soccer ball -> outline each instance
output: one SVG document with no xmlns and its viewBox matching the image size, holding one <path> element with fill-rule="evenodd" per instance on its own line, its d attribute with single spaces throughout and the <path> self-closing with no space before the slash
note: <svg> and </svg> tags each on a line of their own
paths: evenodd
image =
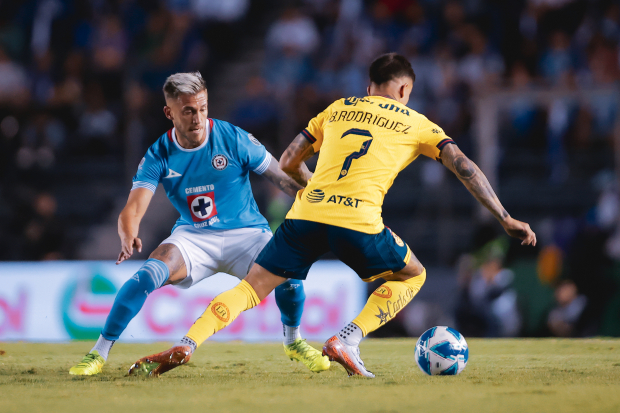
<svg viewBox="0 0 620 413">
<path fill-rule="evenodd" d="M 444 326 L 437 326 L 429 329 L 421 335 L 416 344 L 415 353 L 415 357 L 418 367 L 425 373 L 429 375 L 456 375 L 463 371 L 466 366 L 469 354 L 468 347 L 464 337 L 457 330 Z"/>
</svg>

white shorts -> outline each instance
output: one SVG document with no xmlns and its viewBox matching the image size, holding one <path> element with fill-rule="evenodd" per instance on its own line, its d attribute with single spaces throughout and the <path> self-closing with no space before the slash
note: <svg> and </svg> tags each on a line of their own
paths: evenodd
<svg viewBox="0 0 620 413">
<path fill-rule="evenodd" d="M 180 250 L 186 265 L 188 276 L 174 286 L 186 289 L 217 273 L 223 272 L 243 279 L 248 273 L 259 253 L 272 237 L 271 231 L 258 228 L 245 228 L 215 231 L 195 228 L 187 225 L 177 227 L 171 235 L 160 244 L 173 244 Z"/>
</svg>

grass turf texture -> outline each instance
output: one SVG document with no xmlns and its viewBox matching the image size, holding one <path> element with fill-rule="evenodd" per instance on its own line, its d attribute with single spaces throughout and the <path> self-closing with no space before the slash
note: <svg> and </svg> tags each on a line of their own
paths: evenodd
<svg viewBox="0 0 620 413">
<path fill-rule="evenodd" d="M 348 378 L 343 368 L 334 363 L 329 371 L 317 374 L 308 371 L 299 363 L 294 363 L 286 359 L 280 343 L 260 344 L 206 342 L 196 353 L 189 364 L 155 379 L 124 377 L 128 368 L 137 358 L 169 348 L 168 344 L 116 344 L 102 374 L 91 377 L 71 377 L 67 371 L 92 347 L 90 342 L 57 344 L 0 343 L 0 385 L 0 412 L 159 412 L 163 411 L 240 412 L 421 412 L 620 412 L 620 340 L 602 339 L 574 340 L 493 340 L 469 339 L 470 359 L 464 372 L 456 377 L 426 376 L 418 368 L 414 359 L 415 339 L 377 339 L 363 341 L 361 348 L 366 365 L 377 375 L 376 379 Z"/>
</svg>

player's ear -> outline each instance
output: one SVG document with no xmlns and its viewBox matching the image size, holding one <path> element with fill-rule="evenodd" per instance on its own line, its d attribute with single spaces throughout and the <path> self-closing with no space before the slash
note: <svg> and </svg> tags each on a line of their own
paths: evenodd
<svg viewBox="0 0 620 413">
<path fill-rule="evenodd" d="M 370 85 L 368 85 L 367 88 L 367 95 L 370 96 Z"/>
<path fill-rule="evenodd" d="M 164 106 L 163 110 L 165 115 L 169 120 L 173 120 L 172 111 L 171 113 L 171 108 L 168 106 Z"/>
<path fill-rule="evenodd" d="M 399 91 L 400 99 L 403 99 L 406 95 L 408 83 L 404 83 L 400 85 Z"/>
</svg>

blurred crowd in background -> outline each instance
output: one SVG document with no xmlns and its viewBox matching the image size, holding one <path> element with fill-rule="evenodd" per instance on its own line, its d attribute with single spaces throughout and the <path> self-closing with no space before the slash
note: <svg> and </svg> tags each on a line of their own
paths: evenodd
<svg viewBox="0 0 620 413">
<path fill-rule="evenodd" d="M 337 98 L 366 94 L 368 65 L 377 55 L 394 50 L 410 59 L 417 76 L 409 106 L 437 123 L 476 161 L 475 99 L 501 91 L 518 93 L 520 97 L 499 114 L 500 150 L 498 193 L 512 216 L 529 221 L 539 236 L 539 247 L 527 252 L 499 236 L 499 227 L 478 219 L 473 200 L 433 161 L 415 163 L 405 182 L 398 180 L 386 200 L 385 217 L 426 264 L 452 267 L 458 281 L 453 314 L 447 314 L 465 335 L 487 336 L 620 334 L 620 327 L 606 324 L 605 317 L 620 312 L 620 204 L 613 154 L 619 107 L 617 90 L 620 79 L 620 2 L 609 0 L 302 0 L 298 1 L 204 0 L 29 0 L 0 3 L 0 233 L 0 260 L 82 259 L 76 247 L 110 213 L 117 198 L 128 195 L 130 175 L 146 148 L 171 126 L 161 113 L 164 102 L 160 89 L 166 77 L 173 72 L 200 70 L 213 97 L 219 86 L 232 89 L 216 96 L 240 96 L 228 102 L 210 100 L 210 108 L 227 107 L 217 115 L 251 132 L 277 157 L 308 121 Z M 262 70 L 224 84 L 225 68 L 240 59 L 248 44 L 255 48 L 258 36 Z M 259 204 L 276 227 L 286 212 L 290 201 L 258 181 Z M 542 91 L 586 91 L 584 100 L 558 97 L 544 104 L 528 93 Z M 417 316 L 405 311 L 394 328 L 404 331 L 423 310 L 417 306 Z M 443 227 L 450 240 L 448 249 L 438 248 Z M 444 204 L 454 205 L 447 215 Z"/>
</svg>

